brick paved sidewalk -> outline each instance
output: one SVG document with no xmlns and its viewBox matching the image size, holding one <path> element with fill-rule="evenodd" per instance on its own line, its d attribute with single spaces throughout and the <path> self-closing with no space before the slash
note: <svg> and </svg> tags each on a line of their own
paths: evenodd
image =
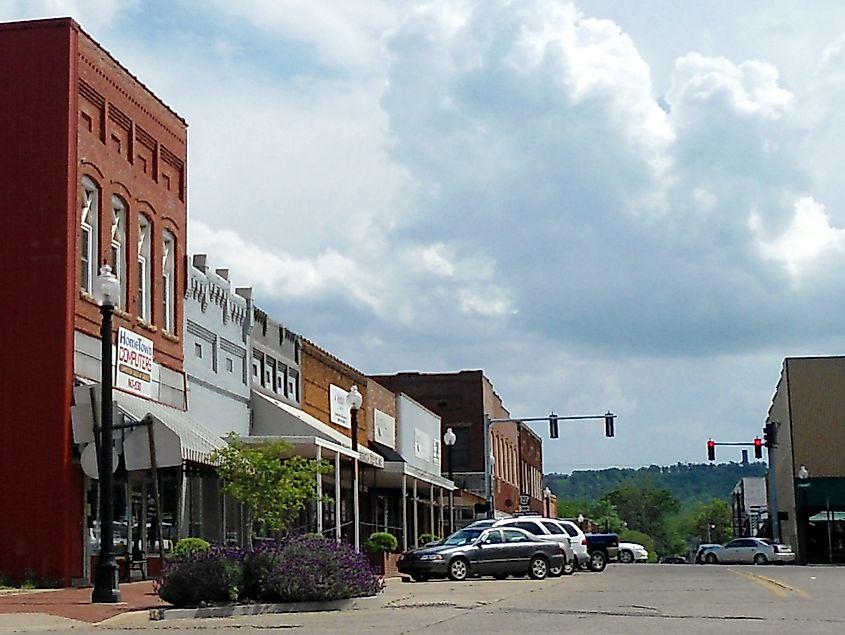
<svg viewBox="0 0 845 635">
<path fill-rule="evenodd" d="M 120 584 L 122 602 L 115 604 L 92 604 L 91 599 L 92 587 L 25 592 L 0 595 L 0 622 L 3 614 L 45 614 L 93 623 L 97 623 L 120 614 L 168 605 L 153 592 L 153 581 Z"/>
</svg>

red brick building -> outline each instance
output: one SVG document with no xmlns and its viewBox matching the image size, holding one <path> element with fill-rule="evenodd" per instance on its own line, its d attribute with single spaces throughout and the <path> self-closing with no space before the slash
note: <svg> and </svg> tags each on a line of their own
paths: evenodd
<svg viewBox="0 0 845 635">
<path fill-rule="evenodd" d="M 492 419 L 505 419 L 511 416 L 490 381 L 481 370 L 469 370 L 453 373 L 426 373 L 406 372 L 393 375 L 379 375 L 371 378 L 393 391 L 405 393 L 441 417 L 442 424 L 441 437 L 451 427 L 457 438 L 454 446 L 444 454 L 443 473 L 448 475 L 450 454 L 455 483 L 463 490 L 486 499 L 484 420 L 485 415 Z M 529 496 L 529 509 L 542 513 L 542 440 L 522 423 L 505 422 L 492 424 L 490 444 L 494 458 L 492 486 L 492 499 L 498 514 L 512 514 L 520 510 L 520 494 Z M 472 507 L 462 509 L 462 521 L 468 521 L 474 514 Z"/>
<path fill-rule="evenodd" d="M 20 577 L 28 568 L 36 578 L 70 582 L 84 576 L 84 548 L 91 520 L 85 483 L 73 440 L 70 416 L 75 380 L 99 380 L 99 311 L 91 295 L 99 264 L 108 261 L 121 281 L 123 293 L 115 312 L 115 334 L 121 327 L 153 340 L 157 375 L 154 399 L 184 409 L 182 310 L 185 286 L 187 124 L 75 23 L 69 18 L 0 24 L 0 138 L 5 232 L 1 263 L 18 297 L 6 303 L 0 334 L 4 355 L 0 439 L 5 454 L 0 466 L 0 571 Z"/>
</svg>

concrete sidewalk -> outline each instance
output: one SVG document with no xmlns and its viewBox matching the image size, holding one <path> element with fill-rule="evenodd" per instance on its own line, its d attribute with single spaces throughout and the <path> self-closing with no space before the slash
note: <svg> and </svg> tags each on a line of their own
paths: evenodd
<svg viewBox="0 0 845 635">
<path fill-rule="evenodd" d="M 0 630 L 43 630 L 47 628 L 60 628 L 70 626 L 75 622 L 98 623 L 123 614 L 155 608 L 169 606 L 154 593 L 152 581 L 120 584 L 122 602 L 115 604 L 95 604 L 91 602 L 92 587 L 17 592 L 0 595 Z"/>
</svg>

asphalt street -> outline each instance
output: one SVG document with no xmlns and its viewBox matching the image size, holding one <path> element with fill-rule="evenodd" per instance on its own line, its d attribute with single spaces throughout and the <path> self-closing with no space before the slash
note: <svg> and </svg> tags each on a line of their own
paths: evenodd
<svg viewBox="0 0 845 635">
<path fill-rule="evenodd" d="M 750 633 L 805 633 L 820 634 L 845 632 L 845 612 L 842 601 L 845 584 L 845 568 L 781 566 L 616 565 L 599 574 L 582 572 L 570 577 L 535 581 L 527 579 L 473 580 L 461 584 L 448 581 L 407 583 L 391 580 L 383 597 L 365 603 L 356 610 L 325 613 L 305 613 L 217 619 L 168 620 L 151 623 L 144 615 L 125 615 L 98 626 L 77 623 L 59 626 L 52 632 L 103 633 L 149 630 L 185 631 L 208 630 L 224 633 L 276 630 L 313 634 L 399 635 L 430 632 L 445 635 L 490 635 L 500 633 L 658 634 L 697 633 L 741 634 Z"/>
</svg>

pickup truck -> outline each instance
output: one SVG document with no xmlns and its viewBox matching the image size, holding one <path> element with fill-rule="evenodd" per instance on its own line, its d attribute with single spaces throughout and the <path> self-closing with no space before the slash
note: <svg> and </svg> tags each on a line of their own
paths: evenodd
<svg viewBox="0 0 845 635">
<path fill-rule="evenodd" d="M 619 541 L 618 534 L 614 533 L 605 533 L 603 534 L 586 534 L 587 546 L 588 552 L 590 557 L 588 566 L 591 571 L 600 572 L 606 568 L 608 562 L 618 558 L 619 546 Z"/>
</svg>

